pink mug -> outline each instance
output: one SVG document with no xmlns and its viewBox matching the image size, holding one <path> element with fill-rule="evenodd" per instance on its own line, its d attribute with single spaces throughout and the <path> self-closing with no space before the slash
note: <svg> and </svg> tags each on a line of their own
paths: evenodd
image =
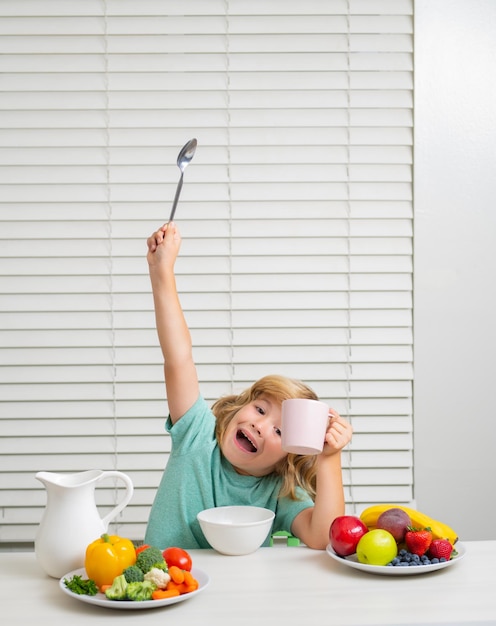
<svg viewBox="0 0 496 626">
<path fill-rule="evenodd" d="M 282 406 L 282 448 L 288 452 L 301 455 L 316 454 L 322 452 L 329 419 L 329 407 L 326 403 L 316 400 L 301 398 L 294 398 L 283 401 Z"/>
</svg>

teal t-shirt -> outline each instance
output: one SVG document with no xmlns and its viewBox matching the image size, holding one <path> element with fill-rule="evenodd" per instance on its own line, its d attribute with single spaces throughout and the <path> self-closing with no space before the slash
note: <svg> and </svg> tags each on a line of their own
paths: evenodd
<svg viewBox="0 0 496 626">
<path fill-rule="evenodd" d="M 144 539 L 145 543 L 163 548 L 177 546 L 184 549 L 209 548 L 196 518 L 197 513 L 204 509 L 229 505 L 248 505 L 268 508 L 276 513 L 272 530 L 264 544 L 268 546 L 271 532 L 290 531 L 292 522 L 298 513 L 314 504 L 308 493 L 298 489 L 298 500 L 278 497 L 282 479 L 274 474 L 261 477 L 239 475 L 223 456 L 215 437 L 215 416 L 201 395 L 188 412 L 175 425 L 168 417 L 165 428 L 171 435 L 172 449 L 153 503 Z"/>
</svg>

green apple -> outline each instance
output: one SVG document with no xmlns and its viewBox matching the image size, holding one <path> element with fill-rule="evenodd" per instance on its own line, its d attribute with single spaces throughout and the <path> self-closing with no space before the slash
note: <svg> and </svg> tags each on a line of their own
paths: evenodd
<svg viewBox="0 0 496 626">
<path fill-rule="evenodd" d="M 362 536 L 357 545 L 356 550 L 357 560 L 362 564 L 385 566 L 397 556 L 397 544 L 395 538 L 390 532 L 383 529 L 374 529 Z"/>
</svg>

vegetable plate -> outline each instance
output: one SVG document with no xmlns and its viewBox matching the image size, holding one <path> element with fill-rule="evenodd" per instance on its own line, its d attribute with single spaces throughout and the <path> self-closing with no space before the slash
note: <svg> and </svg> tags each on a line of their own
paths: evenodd
<svg viewBox="0 0 496 626">
<path fill-rule="evenodd" d="M 112 609 L 129 610 L 134 610 L 156 608 L 162 607 L 184 601 L 196 596 L 200 593 L 208 586 L 210 579 L 206 573 L 193 567 L 191 573 L 195 577 L 199 584 L 198 589 L 194 591 L 165 599 L 140 601 L 118 600 L 109 600 L 105 595 L 100 592 L 93 596 L 87 595 L 79 595 L 69 590 L 64 583 L 64 579 L 70 580 L 73 576 L 78 575 L 84 578 L 88 578 L 85 568 L 77 569 L 63 576 L 59 582 L 59 586 L 64 593 L 72 598 L 85 603 Z"/>
</svg>

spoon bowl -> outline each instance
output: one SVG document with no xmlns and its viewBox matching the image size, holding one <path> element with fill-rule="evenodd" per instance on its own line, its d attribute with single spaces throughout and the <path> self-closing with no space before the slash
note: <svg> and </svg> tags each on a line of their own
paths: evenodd
<svg viewBox="0 0 496 626">
<path fill-rule="evenodd" d="M 182 190 L 184 171 L 193 158 L 196 150 L 197 144 L 196 138 L 193 138 L 186 143 L 179 152 L 177 159 L 177 165 L 181 172 L 181 175 L 177 187 L 171 211 L 169 219 L 169 223 L 173 220 L 181 191 Z"/>
</svg>

